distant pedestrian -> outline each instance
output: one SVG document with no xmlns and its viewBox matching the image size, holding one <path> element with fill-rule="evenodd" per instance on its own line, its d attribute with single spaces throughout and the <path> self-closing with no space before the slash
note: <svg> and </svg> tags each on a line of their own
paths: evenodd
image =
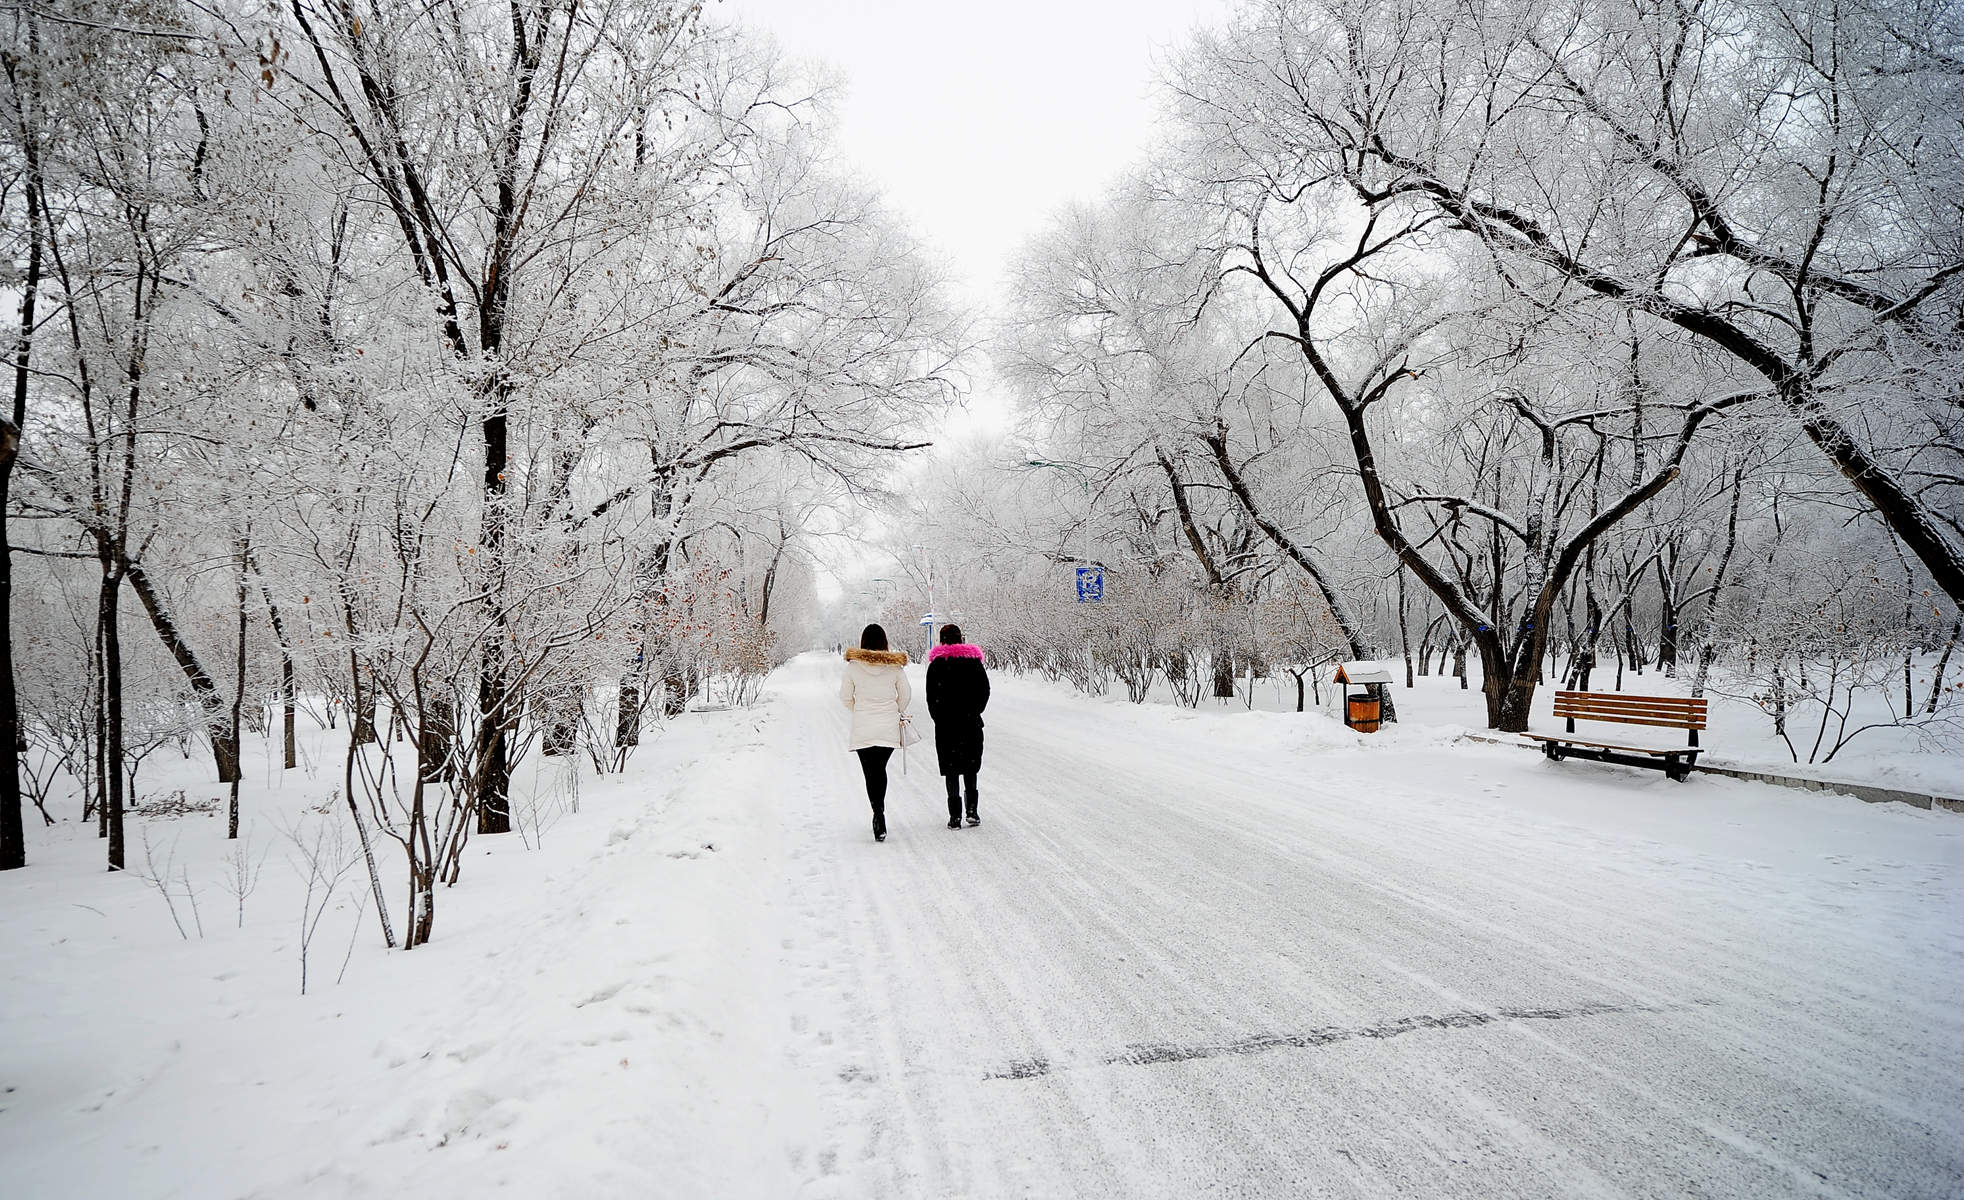
<svg viewBox="0 0 1964 1200">
<path fill-rule="evenodd" d="M 911 703 L 912 691 L 905 672 L 908 658 L 905 652 L 890 651 L 884 627 L 871 623 L 864 628 L 859 647 L 845 649 L 846 669 L 840 697 L 852 714 L 848 749 L 858 754 L 871 807 L 874 839 L 883 842 L 887 831 L 884 808 L 887 785 L 887 766 L 894 749 L 902 747 L 901 721 Z"/>
<path fill-rule="evenodd" d="M 930 654 L 926 683 L 926 703 L 935 727 L 935 743 L 939 769 L 946 783 L 950 830 L 961 827 L 964 813 L 969 826 L 979 825 L 977 777 L 983 753 L 983 712 L 989 700 L 990 687 L 984 663 L 984 652 L 977 646 L 965 643 L 959 626 L 951 624 L 941 628 L 940 643 Z"/>
</svg>

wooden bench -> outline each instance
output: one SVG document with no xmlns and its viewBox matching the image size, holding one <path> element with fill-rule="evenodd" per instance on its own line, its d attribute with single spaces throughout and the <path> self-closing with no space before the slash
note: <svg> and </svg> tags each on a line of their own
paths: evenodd
<svg viewBox="0 0 1964 1200">
<path fill-rule="evenodd" d="M 1699 731 L 1707 726 L 1707 701 L 1703 699 L 1560 690 L 1556 693 L 1554 716 L 1566 719 L 1567 735 L 1526 734 L 1529 738 L 1541 742 L 1546 756 L 1554 762 L 1570 756 L 1624 765 L 1662 769 L 1670 779 L 1686 780 L 1700 752 Z M 1681 748 L 1662 748 L 1635 746 L 1576 738 L 1576 720 L 1606 723 L 1688 729 L 1688 746 Z"/>
</svg>

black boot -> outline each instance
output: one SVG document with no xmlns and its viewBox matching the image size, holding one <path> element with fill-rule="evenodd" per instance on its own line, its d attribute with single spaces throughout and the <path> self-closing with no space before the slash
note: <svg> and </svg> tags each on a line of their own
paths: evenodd
<svg viewBox="0 0 1964 1200">
<path fill-rule="evenodd" d="M 979 797 L 977 791 L 971 790 L 966 795 L 966 821 L 969 826 L 979 825 L 981 820 L 978 811 Z"/>
<path fill-rule="evenodd" d="M 947 827 L 951 829 L 960 828 L 962 815 L 962 801 L 959 792 L 958 776 L 946 776 L 947 792 L 947 806 L 949 818 Z"/>
<path fill-rule="evenodd" d="M 883 808 L 874 808 L 872 821 L 873 827 L 873 835 L 876 842 L 883 842 L 886 837 L 887 831 Z"/>
</svg>

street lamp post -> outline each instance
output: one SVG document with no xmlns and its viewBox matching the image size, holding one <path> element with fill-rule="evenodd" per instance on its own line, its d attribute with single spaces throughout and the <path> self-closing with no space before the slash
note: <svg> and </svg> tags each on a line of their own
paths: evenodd
<svg viewBox="0 0 1964 1200">
<path fill-rule="evenodd" d="M 926 631 L 927 639 L 922 662 L 926 662 L 933 649 L 935 633 L 936 616 L 934 604 L 934 583 L 931 557 L 924 545 L 914 544 L 911 548 L 920 551 L 925 568 L 928 606 L 922 623 Z"/>
<path fill-rule="evenodd" d="M 1032 458 L 1023 461 L 1022 466 L 1031 469 L 1055 469 L 1065 471 L 1076 477 L 1087 497 L 1091 495 L 1090 480 L 1087 468 L 1080 464 Z M 1090 559 L 1076 560 L 1095 565 L 1101 565 Z"/>
</svg>

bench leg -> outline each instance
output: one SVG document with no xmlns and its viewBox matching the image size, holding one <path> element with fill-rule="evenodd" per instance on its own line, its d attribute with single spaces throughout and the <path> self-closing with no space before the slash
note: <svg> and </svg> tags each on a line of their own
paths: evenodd
<svg viewBox="0 0 1964 1200">
<path fill-rule="evenodd" d="M 1562 759 L 1562 755 L 1556 743 L 1543 741 L 1542 746 L 1545 757 L 1550 761 L 1559 763 Z"/>
</svg>

